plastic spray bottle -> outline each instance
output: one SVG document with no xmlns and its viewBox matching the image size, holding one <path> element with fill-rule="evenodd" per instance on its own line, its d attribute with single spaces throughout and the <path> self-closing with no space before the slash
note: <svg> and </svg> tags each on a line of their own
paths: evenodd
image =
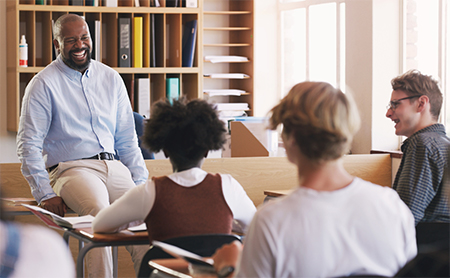
<svg viewBox="0 0 450 278">
<path fill-rule="evenodd" d="M 25 35 L 23 35 L 22 34 L 21 39 L 19 46 L 19 66 L 24 67 L 28 67 L 28 45 L 26 42 Z"/>
</svg>

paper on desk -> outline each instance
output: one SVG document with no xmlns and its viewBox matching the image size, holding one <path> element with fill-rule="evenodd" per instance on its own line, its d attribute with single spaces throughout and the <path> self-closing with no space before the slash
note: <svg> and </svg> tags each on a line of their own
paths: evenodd
<svg viewBox="0 0 450 278">
<path fill-rule="evenodd" d="M 88 228 L 92 226 L 92 222 L 94 218 L 94 216 L 90 215 L 81 216 L 77 217 L 62 217 L 49 211 L 37 206 L 25 204 L 22 204 L 22 206 L 26 207 L 32 211 L 33 212 L 37 211 L 38 213 L 42 213 L 51 216 L 53 220 L 53 222 L 62 227 L 73 228 Z M 45 223 L 45 220 L 41 218 L 41 221 L 42 219 Z"/>
<path fill-rule="evenodd" d="M 242 73 L 213 73 L 209 74 L 204 74 L 205 77 L 215 78 L 230 79 L 243 79 L 247 77 L 249 77 L 249 75 Z"/>
<path fill-rule="evenodd" d="M 128 230 L 131 231 L 135 232 L 142 231 L 146 231 L 147 229 L 146 223 L 143 223 L 137 226 L 129 227 Z"/>
</svg>

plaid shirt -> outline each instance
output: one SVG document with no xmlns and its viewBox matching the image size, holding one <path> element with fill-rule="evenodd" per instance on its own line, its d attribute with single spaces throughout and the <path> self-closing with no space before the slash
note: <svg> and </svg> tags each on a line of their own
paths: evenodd
<svg viewBox="0 0 450 278">
<path fill-rule="evenodd" d="M 446 135 L 445 129 L 442 124 L 435 124 L 418 131 L 404 141 L 401 147 L 403 154 L 401 162 L 393 186 L 401 198 L 410 208 L 414 216 L 416 225 L 420 222 L 450 222 L 450 213 L 447 192 L 443 187 L 444 183 L 444 171 L 447 165 L 450 140 Z"/>
</svg>

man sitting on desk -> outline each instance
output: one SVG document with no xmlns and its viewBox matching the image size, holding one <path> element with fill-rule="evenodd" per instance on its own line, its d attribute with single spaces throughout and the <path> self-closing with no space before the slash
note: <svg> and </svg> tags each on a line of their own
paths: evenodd
<svg viewBox="0 0 450 278">
<path fill-rule="evenodd" d="M 416 225 L 420 222 L 450 222 L 449 213 L 449 205 L 443 189 L 444 170 L 448 160 L 447 150 L 450 145 L 450 139 L 446 136 L 445 127 L 441 124 L 437 123 L 443 99 L 442 94 L 437 83 L 430 76 L 424 75 L 417 71 L 410 71 L 395 78 L 391 82 L 393 89 L 390 102 L 386 116 L 395 122 L 395 134 L 408 137 L 403 143 L 401 147 L 403 155 L 393 186 L 403 200 L 410 208 L 414 216 Z"/>
<path fill-rule="evenodd" d="M 137 141 L 132 110 L 125 86 L 120 76 L 117 72 L 103 64 L 91 59 L 91 47 L 92 43 L 87 24 L 82 17 L 74 14 L 65 14 L 54 23 L 54 44 L 60 55 L 49 65 L 32 79 L 26 88 L 22 106 L 17 142 L 17 152 L 22 164 L 22 172 L 30 185 L 33 196 L 42 207 L 59 215 L 64 215 L 67 206 L 80 215 L 90 214 L 95 216 L 100 210 L 113 202 L 137 184 L 145 183 L 148 173 Z M 88 264 L 89 275 L 93 277 L 112 277 L 111 252 L 103 248 L 96 248 L 88 253 Z M 143 247 L 137 249 L 131 248 L 136 267 L 140 265 L 138 252 L 133 252 Z M 113 159 L 116 151 L 121 161 Z"/>
</svg>

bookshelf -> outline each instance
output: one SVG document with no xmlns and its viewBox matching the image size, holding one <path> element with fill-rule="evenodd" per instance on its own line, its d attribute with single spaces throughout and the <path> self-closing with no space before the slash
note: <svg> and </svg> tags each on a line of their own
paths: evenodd
<svg viewBox="0 0 450 278">
<path fill-rule="evenodd" d="M 7 108 L 7 130 L 17 132 L 18 128 L 21 104 L 26 86 L 32 77 L 53 61 L 52 22 L 62 15 L 69 13 L 75 13 L 86 18 L 87 23 L 100 21 L 99 45 L 100 57 L 94 57 L 114 69 L 122 76 L 132 102 L 136 78 L 150 78 L 150 104 L 166 96 L 166 77 L 178 77 L 180 81 L 180 94 L 185 95 L 190 99 L 202 97 L 203 76 L 202 71 L 203 63 L 199 62 L 199 57 L 203 57 L 201 44 L 196 43 L 193 67 L 182 67 L 182 43 L 183 27 L 185 23 L 194 20 L 198 21 L 197 35 L 196 42 L 202 42 L 202 0 L 198 0 L 197 8 L 186 8 L 181 6 L 184 1 L 178 1 L 178 7 L 166 7 L 166 3 L 173 3 L 169 0 L 159 0 L 161 7 L 151 7 L 153 0 L 117 0 L 117 7 L 104 6 L 109 0 L 98 0 L 98 7 L 87 5 L 96 1 L 92 0 L 12 0 L 7 2 Z M 142 67 L 135 67 L 132 57 L 130 67 L 119 67 L 119 45 L 118 38 L 119 18 L 131 18 L 131 34 L 134 34 L 134 17 L 142 17 L 143 43 Z M 19 67 L 19 44 L 21 35 L 25 35 L 28 45 L 28 67 Z M 154 46 L 155 55 L 151 55 L 151 50 Z M 70 5 L 76 1 L 82 5 Z M 135 7 L 138 1 L 140 7 Z M 91 33 L 92 41 L 95 36 Z M 35 3 L 46 3 L 41 5 Z"/>
<path fill-rule="evenodd" d="M 220 96 L 210 97 L 206 92 L 203 96 L 212 102 L 247 103 L 250 108 L 245 111 L 248 116 L 253 116 L 253 90 L 254 86 L 253 71 L 253 32 L 254 18 L 253 14 L 254 8 L 253 0 L 225 0 L 221 1 L 213 0 L 203 0 L 203 56 L 236 56 L 249 58 L 247 61 L 233 61 L 213 62 L 203 59 L 203 88 L 205 91 L 212 90 L 238 90 L 242 92 L 240 95 Z M 233 78 L 211 78 L 209 74 L 214 73 L 241 73 L 246 75 L 242 78 L 237 79 Z"/>
</svg>

